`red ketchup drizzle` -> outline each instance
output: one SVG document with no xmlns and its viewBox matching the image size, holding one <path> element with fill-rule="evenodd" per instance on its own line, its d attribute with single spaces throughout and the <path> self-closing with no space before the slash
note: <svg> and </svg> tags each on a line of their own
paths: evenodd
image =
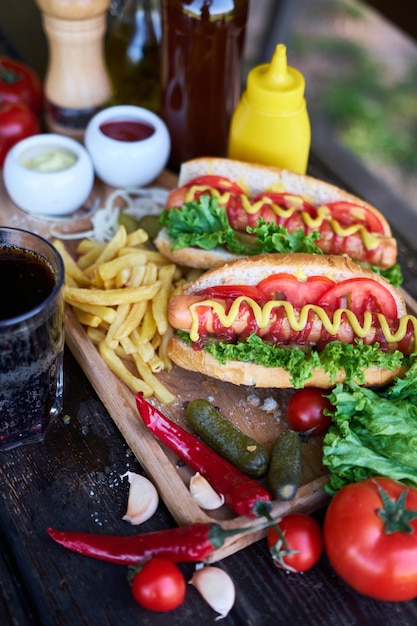
<svg viewBox="0 0 417 626">
<path fill-rule="evenodd" d="M 103 134 L 112 139 L 125 142 L 135 142 L 144 140 L 152 136 L 155 131 L 154 127 L 144 122 L 133 120 L 119 120 L 115 121 L 108 121 L 100 125 L 100 129 Z"/>
</svg>

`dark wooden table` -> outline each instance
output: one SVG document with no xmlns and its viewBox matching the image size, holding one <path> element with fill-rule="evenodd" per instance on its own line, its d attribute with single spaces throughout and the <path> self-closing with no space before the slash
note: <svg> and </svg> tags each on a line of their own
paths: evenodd
<svg viewBox="0 0 417 626">
<path fill-rule="evenodd" d="M 131 534 L 139 532 L 122 521 L 127 502 L 128 484 L 120 478 L 128 470 L 141 472 L 141 468 L 77 363 L 67 349 L 65 360 L 65 378 L 64 419 L 58 419 L 51 426 L 43 443 L 19 448 L 0 455 L 0 625 L 9 626 L 135 626 L 139 624 L 157 626 L 193 626 L 197 620 L 199 624 L 213 624 L 216 615 L 191 586 L 187 590 L 187 597 L 183 606 L 168 614 L 148 612 L 135 603 L 130 594 L 126 576 L 126 568 L 90 559 L 67 551 L 52 542 L 46 532 L 46 526 L 111 534 Z M 222 623 L 226 626 L 244 625 L 248 626 L 311 625 L 353 626 L 361 624 L 368 626 L 411 626 L 417 623 L 417 601 L 402 603 L 382 603 L 359 595 L 341 581 L 332 570 L 324 554 L 315 568 L 301 575 L 288 574 L 274 568 L 265 541 L 262 540 L 216 564 L 231 574 L 236 586 L 236 602 L 228 617 Z M 386 213 L 393 220 L 400 245 L 399 260 L 404 270 L 406 290 L 417 299 L 417 253 L 408 226 L 415 218 L 408 213 L 398 217 L 398 204 L 391 204 Z M 310 168 L 312 174 L 358 191 L 357 163 L 353 169 L 356 173 L 346 180 L 346 167 L 341 175 L 334 160 L 331 165 L 313 147 Z M 174 521 L 162 502 L 156 514 L 139 529 L 143 532 L 175 526 Z M 185 575 L 190 576 L 194 566 L 181 565 Z M 321 510 L 316 515 L 320 521 L 323 515 Z"/>
</svg>

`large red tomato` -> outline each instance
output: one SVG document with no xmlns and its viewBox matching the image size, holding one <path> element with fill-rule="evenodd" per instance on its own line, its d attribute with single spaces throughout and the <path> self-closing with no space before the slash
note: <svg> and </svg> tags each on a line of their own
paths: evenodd
<svg viewBox="0 0 417 626">
<path fill-rule="evenodd" d="M 376 599 L 388 601 L 405 601 L 417 597 L 417 489 L 409 487 L 388 478 L 370 478 L 344 487 L 334 496 L 327 509 L 323 528 L 325 549 L 331 564 L 339 576 L 356 591 Z"/>
<path fill-rule="evenodd" d="M 41 113 L 43 105 L 43 90 L 41 81 L 37 74 L 28 66 L 14 59 L 3 56 L 0 59 L 0 103 L 9 103 L 24 102 L 37 116 Z"/>
<path fill-rule="evenodd" d="M 0 104 L 0 168 L 2 165 L 7 152 L 11 147 L 19 141 L 25 138 L 40 133 L 40 124 L 38 119 L 34 113 L 30 110 L 28 106 L 23 103 L 15 102 L 17 103 L 8 103 Z"/>
</svg>

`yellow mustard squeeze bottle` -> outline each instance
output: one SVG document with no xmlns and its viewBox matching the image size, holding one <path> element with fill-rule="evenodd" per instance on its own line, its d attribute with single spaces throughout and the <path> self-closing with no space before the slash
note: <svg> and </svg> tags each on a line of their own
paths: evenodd
<svg viewBox="0 0 417 626">
<path fill-rule="evenodd" d="M 286 45 L 278 43 L 270 64 L 263 64 L 255 67 L 249 72 L 246 88 L 233 114 L 229 131 L 228 150 L 228 158 L 249 162 L 282 167 L 300 174 L 306 173 L 311 141 L 311 128 L 304 95 L 305 91 L 305 79 L 299 71 L 287 65 Z"/>
</svg>

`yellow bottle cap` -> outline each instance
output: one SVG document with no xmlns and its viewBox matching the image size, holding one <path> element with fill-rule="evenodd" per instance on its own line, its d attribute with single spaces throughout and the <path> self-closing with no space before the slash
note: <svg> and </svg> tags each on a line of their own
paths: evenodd
<svg viewBox="0 0 417 626">
<path fill-rule="evenodd" d="M 302 74 L 294 68 L 287 65 L 286 45 L 278 44 L 273 55 L 271 62 L 254 67 L 248 74 L 246 96 L 249 105 L 258 110 L 270 113 L 290 113 L 295 111 L 302 105 L 305 89 L 305 80 Z"/>
</svg>

